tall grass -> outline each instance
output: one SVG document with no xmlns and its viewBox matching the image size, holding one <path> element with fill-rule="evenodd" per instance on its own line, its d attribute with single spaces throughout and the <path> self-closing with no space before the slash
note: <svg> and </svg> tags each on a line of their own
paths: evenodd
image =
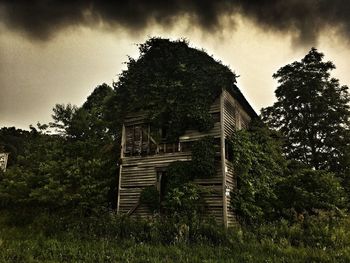
<svg viewBox="0 0 350 263">
<path fill-rule="evenodd" d="M 100 220 L 92 219 L 83 219 L 72 221 L 62 217 L 44 215 L 36 217 L 33 221 L 20 224 L 11 220 L 12 216 L 2 212 L 0 219 L 0 262 L 164 262 L 350 262 L 349 232 L 350 222 L 346 218 L 331 226 L 325 220 L 322 227 L 314 222 L 314 230 L 307 230 L 301 226 L 306 222 L 290 225 L 286 222 L 261 226 L 254 229 L 236 228 L 226 232 L 214 225 L 207 225 L 196 228 L 196 238 L 190 239 L 189 235 L 179 238 L 179 228 L 186 232 L 181 225 L 166 230 L 167 226 L 160 227 L 161 222 L 156 220 L 149 222 L 111 216 L 101 216 Z M 163 237 L 172 233 L 168 239 Z M 313 235 L 314 239 L 310 239 L 309 235 Z"/>
</svg>

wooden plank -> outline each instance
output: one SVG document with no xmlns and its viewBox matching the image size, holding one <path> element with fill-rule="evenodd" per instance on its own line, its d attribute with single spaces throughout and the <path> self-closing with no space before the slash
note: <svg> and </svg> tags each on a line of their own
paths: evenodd
<svg viewBox="0 0 350 263">
<path fill-rule="evenodd" d="M 129 156 L 124 158 L 123 160 L 123 164 L 131 163 L 134 162 L 135 164 L 136 165 L 138 161 L 145 162 L 151 161 L 154 160 L 162 160 L 166 159 L 173 160 L 174 158 L 178 158 L 187 157 L 185 158 L 191 157 L 191 153 L 187 152 L 178 152 L 174 153 L 168 153 L 155 155 L 145 156 Z"/>
<path fill-rule="evenodd" d="M 210 130 L 207 132 L 203 133 L 196 130 L 186 130 L 184 134 L 183 135 L 179 137 L 180 143 L 190 141 L 197 140 L 206 136 L 212 136 L 215 138 L 219 138 L 220 136 L 220 132 L 221 126 L 220 122 L 216 122 L 215 124 L 214 122 L 214 127 Z"/>
<path fill-rule="evenodd" d="M 226 186 L 225 161 L 225 142 L 224 125 L 225 121 L 224 116 L 224 92 L 221 92 L 220 99 L 220 129 L 221 149 L 221 162 L 222 182 L 222 192 L 223 222 L 225 227 L 227 227 L 227 203 L 225 192 L 226 194 Z"/>
<path fill-rule="evenodd" d="M 117 213 L 119 213 L 120 200 L 121 186 L 122 170 L 123 166 L 121 164 L 119 168 L 118 181 L 117 198 Z M 124 150 L 123 148 L 125 144 L 125 125 L 123 125 L 122 128 L 121 146 L 120 153 L 121 159 L 124 155 L 123 154 Z"/>
</svg>

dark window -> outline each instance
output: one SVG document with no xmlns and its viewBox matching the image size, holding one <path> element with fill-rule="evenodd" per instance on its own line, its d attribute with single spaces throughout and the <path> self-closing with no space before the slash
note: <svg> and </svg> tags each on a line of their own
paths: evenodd
<svg viewBox="0 0 350 263">
<path fill-rule="evenodd" d="M 192 141 L 188 142 L 183 142 L 179 143 L 181 144 L 181 152 L 187 152 L 191 151 L 193 143 Z"/>
<path fill-rule="evenodd" d="M 216 112 L 211 114 L 214 122 L 220 122 L 220 112 Z"/>
<path fill-rule="evenodd" d="M 162 141 L 166 141 L 167 139 L 168 133 L 168 129 L 166 127 L 162 127 L 160 131 L 161 135 L 161 137 Z"/>
<path fill-rule="evenodd" d="M 230 161 L 232 160 L 233 156 L 233 151 L 231 143 L 227 140 L 225 138 L 225 159 L 229 160 Z"/>
<path fill-rule="evenodd" d="M 124 153 L 126 156 L 137 155 L 145 155 L 150 154 L 152 148 L 151 146 L 153 142 L 152 141 L 149 134 L 149 130 L 150 128 L 148 124 L 137 124 L 139 125 L 134 125 L 126 126 L 125 129 L 125 146 Z"/>
</svg>

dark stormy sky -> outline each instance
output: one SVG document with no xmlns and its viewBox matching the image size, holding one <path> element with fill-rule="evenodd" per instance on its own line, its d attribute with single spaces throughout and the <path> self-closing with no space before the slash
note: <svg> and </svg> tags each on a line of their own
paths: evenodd
<svg viewBox="0 0 350 263">
<path fill-rule="evenodd" d="M 341 84 L 350 85 L 349 71 L 350 67 L 350 1 L 342 0 L 288 0 L 192 1 L 188 0 L 162 1 L 88 1 L 40 0 L 26 1 L 14 0 L 10 1 L 0 0 L 0 126 L 14 126 L 27 129 L 29 125 L 39 121 L 43 123 L 50 121 L 52 107 L 57 103 L 71 103 L 80 105 L 96 86 L 105 82 L 109 84 L 118 80 L 118 75 L 124 67 L 128 56 L 137 57 L 138 53 L 136 43 L 142 43 L 150 36 L 159 36 L 173 39 L 187 38 L 194 47 L 202 48 L 228 66 L 240 76 L 238 84 L 243 93 L 257 111 L 273 103 L 276 84 L 271 75 L 280 67 L 295 60 L 300 60 L 313 45 L 326 54 L 325 58 L 334 62 L 337 68 L 332 75 L 340 79 Z"/>
</svg>

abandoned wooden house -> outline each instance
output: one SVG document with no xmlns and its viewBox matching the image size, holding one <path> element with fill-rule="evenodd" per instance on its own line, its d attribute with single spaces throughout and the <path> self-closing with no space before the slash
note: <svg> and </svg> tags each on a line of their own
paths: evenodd
<svg viewBox="0 0 350 263">
<path fill-rule="evenodd" d="M 166 168 L 171 162 L 178 161 L 185 161 L 191 159 L 191 153 L 190 149 L 191 143 L 206 136 L 213 136 L 219 146 L 216 176 L 210 178 L 200 179 L 195 179 L 195 183 L 212 189 L 213 193 L 204 197 L 207 205 L 207 211 L 219 222 L 227 226 L 235 222 L 234 214 L 230 206 L 230 192 L 236 185 L 233 165 L 228 159 L 228 151 L 226 146 L 226 140 L 235 129 L 246 128 L 252 118 L 257 116 L 255 112 L 239 90 L 237 86 L 233 86 L 222 90 L 221 94 L 210 107 L 210 112 L 215 122 L 214 127 L 206 133 L 202 133 L 195 130 L 188 130 L 181 136 L 176 144 L 163 142 L 158 143 L 149 136 L 152 128 L 145 120 L 147 115 L 140 113 L 132 113 L 127 115 L 124 122 L 122 134 L 121 161 L 119 177 L 119 181 L 118 202 L 117 207 L 118 213 L 144 217 L 151 214 L 147 207 L 139 202 L 139 197 L 142 190 L 147 186 L 156 185 L 161 194 L 162 178 L 166 177 Z"/>
<path fill-rule="evenodd" d="M 9 153 L 0 153 L 0 170 L 4 170 L 2 171 L 6 172 L 7 163 L 8 159 Z"/>
</svg>

